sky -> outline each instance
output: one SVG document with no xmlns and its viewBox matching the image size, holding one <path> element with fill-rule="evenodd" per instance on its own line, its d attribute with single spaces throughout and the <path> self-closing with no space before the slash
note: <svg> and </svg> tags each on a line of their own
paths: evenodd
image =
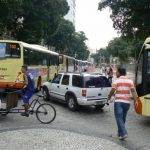
<svg viewBox="0 0 150 150">
<path fill-rule="evenodd" d="M 117 31 L 114 30 L 112 21 L 111 21 L 110 17 L 110 13 L 108 8 L 101 11 L 98 10 L 98 2 L 99 4 L 100 0 L 76 0 L 76 22 L 75 27 L 76 25 L 76 31 L 83 31 L 88 39 L 87 44 L 92 50 L 92 52 L 96 52 L 96 49 L 99 49 L 107 46 L 109 41 L 111 40 L 115 37 L 117 37 Z"/>
</svg>

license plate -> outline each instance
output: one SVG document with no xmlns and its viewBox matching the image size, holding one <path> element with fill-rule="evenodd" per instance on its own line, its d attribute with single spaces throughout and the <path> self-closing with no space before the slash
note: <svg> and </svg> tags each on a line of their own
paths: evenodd
<svg viewBox="0 0 150 150">
<path fill-rule="evenodd" d="M 97 105 L 103 104 L 105 103 L 101 101 L 97 101 L 96 104 Z"/>
</svg>

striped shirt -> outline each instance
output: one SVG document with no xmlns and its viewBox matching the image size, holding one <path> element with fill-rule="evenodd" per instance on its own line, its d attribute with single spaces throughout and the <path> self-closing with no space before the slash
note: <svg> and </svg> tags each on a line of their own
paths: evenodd
<svg viewBox="0 0 150 150">
<path fill-rule="evenodd" d="M 126 76 L 120 76 L 120 77 L 116 79 L 112 85 L 112 88 L 116 90 L 115 97 L 115 102 L 119 102 L 130 103 L 130 95 L 131 89 L 134 89 L 135 88 L 132 80 L 128 79 Z"/>
</svg>

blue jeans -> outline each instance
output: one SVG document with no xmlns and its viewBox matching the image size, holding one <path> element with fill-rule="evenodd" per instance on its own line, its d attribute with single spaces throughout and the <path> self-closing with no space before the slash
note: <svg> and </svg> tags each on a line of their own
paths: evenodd
<svg viewBox="0 0 150 150">
<path fill-rule="evenodd" d="M 121 102 L 115 102 L 114 107 L 114 112 L 118 128 L 118 136 L 123 136 L 127 134 L 127 129 L 126 131 L 125 125 L 127 113 L 130 107 L 130 104 Z"/>
</svg>

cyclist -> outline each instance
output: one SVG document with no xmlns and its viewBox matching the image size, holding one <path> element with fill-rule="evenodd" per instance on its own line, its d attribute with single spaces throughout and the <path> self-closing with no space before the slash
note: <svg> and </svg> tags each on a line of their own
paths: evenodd
<svg viewBox="0 0 150 150">
<path fill-rule="evenodd" d="M 28 67 L 26 66 L 22 66 L 21 70 L 23 74 L 24 84 L 24 86 L 22 90 L 19 90 L 19 94 L 23 96 L 23 99 L 22 99 L 24 103 L 23 105 L 25 109 L 25 112 L 21 113 L 22 116 L 24 116 L 28 117 L 29 115 L 28 108 L 29 110 L 29 101 L 32 96 L 33 95 L 35 91 L 34 82 L 33 76 L 32 74 L 28 72 Z"/>
</svg>

